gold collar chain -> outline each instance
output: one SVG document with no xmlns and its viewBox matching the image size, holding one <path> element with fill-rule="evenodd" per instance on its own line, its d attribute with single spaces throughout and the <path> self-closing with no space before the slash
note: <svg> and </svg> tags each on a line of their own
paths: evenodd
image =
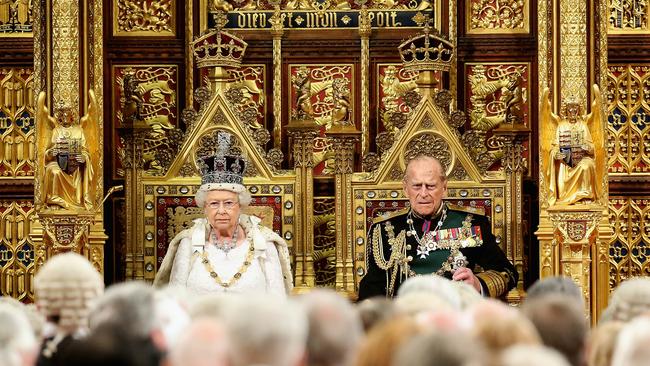
<svg viewBox="0 0 650 366">
<path fill-rule="evenodd" d="M 204 250 L 201 255 L 202 261 L 207 271 L 210 275 L 218 284 L 224 288 L 228 288 L 234 285 L 242 276 L 246 271 L 251 264 L 253 259 L 254 251 L 254 247 L 252 243 L 249 243 L 249 249 L 247 254 L 242 265 L 229 281 L 223 282 L 212 266 L 208 258 L 207 252 L 208 251 Z"/>
</svg>

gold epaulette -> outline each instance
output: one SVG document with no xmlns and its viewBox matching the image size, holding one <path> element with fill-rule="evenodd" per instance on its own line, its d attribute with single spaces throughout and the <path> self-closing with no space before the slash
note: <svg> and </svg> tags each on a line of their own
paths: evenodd
<svg viewBox="0 0 650 366">
<path fill-rule="evenodd" d="M 461 206 L 449 203 L 446 204 L 449 209 L 463 212 L 470 213 L 478 215 L 485 216 L 485 209 L 482 207 L 473 207 Z"/>
<path fill-rule="evenodd" d="M 373 224 L 379 223 L 390 219 L 397 216 L 407 214 L 410 208 L 407 207 L 405 208 L 389 212 L 386 213 L 374 218 L 373 220 Z"/>
</svg>

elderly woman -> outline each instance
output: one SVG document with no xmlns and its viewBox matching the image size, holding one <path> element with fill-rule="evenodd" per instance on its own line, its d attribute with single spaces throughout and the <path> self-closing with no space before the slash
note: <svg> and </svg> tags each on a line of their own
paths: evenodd
<svg viewBox="0 0 650 366">
<path fill-rule="evenodd" d="M 245 160 L 239 156 L 227 155 L 230 144 L 230 135 L 220 133 L 218 140 L 218 151 L 216 155 L 199 159 L 202 176 L 202 184 L 195 196 L 197 205 L 204 209 L 205 218 L 195 220 L 192 227 L 178 234 L 172 241 L 154 281 L 154 285 L 159 286 L 166 284 L 183 286 L 196 293 L 228 292 L 243 293 L 267 293 L 283 295 L 290 292 L 292 285 L 287 245 L 283 239 L 271 230 L 260 225 L 260 218 L 243 214 L 242 210 L 250 203 L 251 197 L 243 185 L 243 174 L 246 164 Z"/>
</svg>

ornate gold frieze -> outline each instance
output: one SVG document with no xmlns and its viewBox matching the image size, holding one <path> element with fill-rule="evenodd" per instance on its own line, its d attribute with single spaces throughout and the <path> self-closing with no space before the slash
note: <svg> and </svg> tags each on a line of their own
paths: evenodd
<svg viewBox="0 0 650 366">
<path fill-rule="evenodd" d="M 113 35 L 120 36 L 174 36 L 176 31 L 175 23 L 176 13 L 176 0 L 113 0 Z"/>
<path fill-rule="evenodd" d="M 265 102 L 266 98 L 264 91 L 265 87 L 265 81 L 266 69 L 265 65 L 243 65 L 237 69 L 229 71 L 231 78 L 230 82 L 225 93 L 226 97 L 240 114 L 241 122 L 248 126 L 251 130 L 258 130 L 264 128 L 265 124 L 266 106 Z"/>
<path fill-rule="evenodd" d="M 178 67 L 174 65 L 114 65 L 113 70 L 113 79 L 118 87 L 113 92 L 114 125 L 118 128 L 140 123 L 144 123 L 152 129 L 142 138 L 142 164 L 148 174 L 157 175 L 163 174 L 169 166 L 178 147 L 183 133 L 177 128 L 178 114 L 177 98 L 178 94 Z M 126 153 L 125 149 L 132 149 L 132 143 L 127 136 L 118 136 L 115 130 L 115 140 L 120 142 L 117 147 L 118 155 L 124 157 Z M 114 179 L 125 176 L 122 165 L 123 159 L 117 159 Z"/>
<path fill-rule="evenodd" d="M 418 28 L 422 26 L 424 14 L 430 14 L 435 21 L 434 26 L 439 30 L 442 24 L 442 0 L 377 0 L 371 1 L 337 0 L 315 1 L 303 0 L 291 0 L 281 3 L 282 14 L 287 16 L 282 18 L 282 24 L 285 29 L 299 29 L 308 30 L 342 28 L 358 28 L 358 16 L 362 7 L 367 7 L 370 25 L 374 28 Z M 228 12 L 228 28 L 245 30 L 258 29 L 271 29 L 272 25 L 270 21 L 279 2 L 270 1 L 266 2 L 251 0 L 232 1 L 220 0 L 200 0 L 200 29 L 203 30 L 214 27 L 216 14 L 220 12 Z"/>
<path fill-rule="evenodd" d="M 650 149 L 646 148 L 650 141 L 650 105 L 648 101 L 650 97 L 650 64 L 637 64 L 627 65 L 608 65 L 607 117 L 609 137 L 607 146 L 609 159 L 609 172 L 611 176 L 622 176 L 631 175 L 636 176 L 647 175 L 650 171 Z"/>
<path fill-rule="evenodd" d="M 33 178 L 34 174 L 35 147 L 34 140 L 35 111 L 34 104 L 35 99 L 33 71 L 28 68 L 6 68 L 0 70 L 0 136 L 2 145 L 0 147 L 0 180 L 12 180 L 24 178 Z"/>
<path fill-rule="evenodd" d="M 466 4 L 466 31 L 470 34 L 518 33 L 529 33 L 529 0 L 470 0 Z"/>
<path fill-rule="evenodd" d="M 9 296 L 28 303 L 34 300 L 34 293 L 32 283 L 34 268 L 34 244 L 29 234 L 34 212 L 33 202 L 24 200 L 13 201 L 9 200 L 0 200 L 0 295 Z"/>
<path fill-rule="evenodd" d="M 0 0 L 0 37 L 29 37 L 33 36 L 32 31 L 33 29 L 32 0 Z"/>
<path fill-rule="evenodd" d="M 650 32 L 648 20 L 648 0 L 608 0 L 607 2 L 609 19 L 608 18 L 609 27 L 608 31 L 613 34 L 626 33 Z"/>
<path fill-rule="evenodd" d="M 307 117 L 313 118 L 314 122 L 320 129 L 320 134 L 314 140 L 314 160 L 316 164 L 314 175 L 333 173 L 333 155 L 331 141 L 325 136 L 325 132 L 336 125 L 348 125 L 353 123 L 354 107 L 353 99 L 354 91 L 353 87 L 354 73 L 354 65 L 301 65 L 291 64 L 289 68 L 289 75 L 292 83 L 291 96 L 288 106 L 293 119 L 303 119 Z"/>
<path fill-rule="evenodd" d="M 405 69 L 401 64 L 378 64 L 376 73 L 378 82 L 376 98 L 377 114 L 385 130 L 392 133 L 395 133 L 404 127 L 405 123 L 413 109 L 407 103 L 404 99 L 408 99 L 408 92 L 417 91 L 417 85 L 415 82 L 418 76 L 418 72 Z"/>
<path fill-rule="evenodd" d="M 528 63 L 509 63 L 505 64 L 489 63 L 467 63 L 465 72 L 468 76 L 467 87 L 468 112 L 470 117 L 470 128 L 463 133 L 463 139 L 471 154 L 479 163 L 482 169 L 489 170 L 496 170 L 500 168 L 500 160 L 503 156 L 502 145 L 498 138 L 493 134 L 493 130 L 503 124 L 519 124 L 529 126 L 529 111 L 530 107 L 529 98 L 530 83 L 528 73 L 530 67 Z M 525 146 L 528 146 L 528 142 L 524 141 Z"/>
</svg>

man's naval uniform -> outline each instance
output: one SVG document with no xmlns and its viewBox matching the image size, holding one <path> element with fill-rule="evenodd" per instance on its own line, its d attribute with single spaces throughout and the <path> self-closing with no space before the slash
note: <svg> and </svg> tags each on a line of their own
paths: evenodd
<svg viewBox="0 0 650 366">
<path fill-rule="evenodd" d="M 517 272 L 497 244 L 487 217 L 465 211 L 460 207 L 444 203 L 438 213 L 426 219 L 407 208 L 376 218 L 369 230 L 366 254 L 366 265 L 367 273 L 361 281 L 359 291 L 359 301 L 374 296 L 393 297 L 402 282 L 410 277 L 435 273 L 451 279 L 453 269 L 462 266 L 469 267 L 480 280 L 483 295 L 494 297 L 501 296 L 517 284 Z"/>
</svg>

